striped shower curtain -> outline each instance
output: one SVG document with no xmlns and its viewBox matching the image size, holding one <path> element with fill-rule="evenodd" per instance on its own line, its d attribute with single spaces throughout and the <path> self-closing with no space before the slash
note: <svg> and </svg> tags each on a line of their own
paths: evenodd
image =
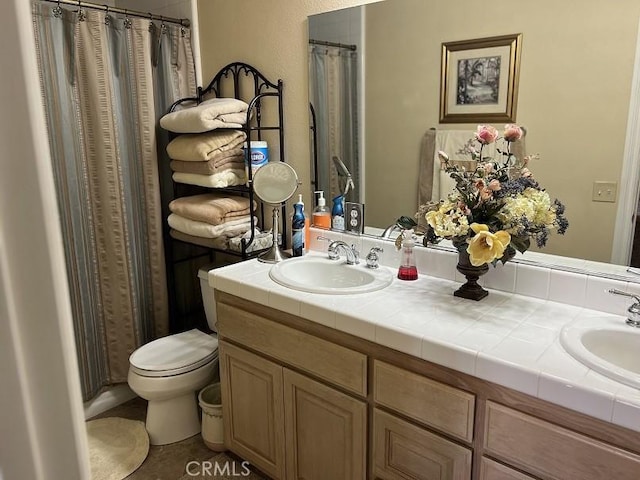
<svg viewBox="0 0 640 480">
<path fill-rule="evenodd" d="M 195 75 L 188 29 L 170 25 L 150 25 L 150 20 L 110 15 L 100 11 L 71 9 L 36 1 L 33 5 L 33 18 L 42 94 L 46 115 L 64 242 L 84 400 L 94 397 L 104 386 L 127 381 L 128 356 L 139 346 L 168 332 L 168 305 L 163 247 L 158 165 L 158 152 L 163 150 L 162 142 L 157 143 L 157 120 L 175 99 L 195 94 Z"/>
<path fill-rule="evenodd" d="M 310 100 L 316 114 L 317 155 L 317 168 L 316 175 L 319 183 L 314 187 L 325 192 L 325 198 L 331 199 L 343 192 L 345 185 L 344 179 L 340 179 L 332 159 L 335 155 L 341 159 L 351 174 L 355 185 L 348 195 L 347 201 L 360 202 L 359 186 L 360 182 L 360 162 L 358 144 L 357 71 L 357 52 L 350 50 L 331 46 L 309 45 L 309 80 Z"/>
</svg>

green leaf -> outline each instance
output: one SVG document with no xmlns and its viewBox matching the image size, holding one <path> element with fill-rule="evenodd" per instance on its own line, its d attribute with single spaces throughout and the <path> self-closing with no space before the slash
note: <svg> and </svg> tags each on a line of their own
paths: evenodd
<svg viewBox="0 0 640 480">
<path fill-rule="evenodd" d="M 416 221 L 412 218 L 407 216 L 401 216 L 401 217 L 397 219 L 396 224 L 400 226 L 405 229 L 413 229 L 418 225 Z"/>
<path fill-rule="evenodd" d="M 530 248 L 530 239 L 527 235 L 527 237 L 521 237 L 511 236 L 511 245 L 513 245 L 519 252 L 523 253 Z"/>
</svg>

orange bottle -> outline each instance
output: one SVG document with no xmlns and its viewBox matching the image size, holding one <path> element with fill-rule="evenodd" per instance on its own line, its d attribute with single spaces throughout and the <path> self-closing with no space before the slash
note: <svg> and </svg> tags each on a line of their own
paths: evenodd
<svg viewBox="0 0 640 480">
<path fill-rule="evenodd" d="M 318 194 L 317 205 L 313 212 L 312 217 L 312 225 L 319 228 L 326 229 L 331 229 L 331 215 L 330 211 L 326 205 L 326 201 L 324 197 L 324 191 L 317 191 L 314 193 Z"/>
</svg>

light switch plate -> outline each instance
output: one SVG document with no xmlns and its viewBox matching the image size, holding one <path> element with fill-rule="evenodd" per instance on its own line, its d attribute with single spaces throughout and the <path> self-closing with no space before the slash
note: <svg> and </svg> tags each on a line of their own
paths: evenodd
<svg viewBox="0 0 640 480">
<path fill-rule="evenodd" d="M 601 181 L 594 181 L 593 187 L 592 200 L 596 202 L 615 202 L 617 194 L 617 182 Z"/>
</svg>

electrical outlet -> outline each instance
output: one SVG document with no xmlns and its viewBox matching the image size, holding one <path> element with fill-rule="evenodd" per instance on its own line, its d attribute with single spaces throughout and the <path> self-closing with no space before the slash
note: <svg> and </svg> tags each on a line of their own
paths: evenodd
<svg viewBox="0 0 640 480">
<path fill-rule="evenodd" d="M 592 200 L 596 202 L 615 202 L 617 194 L 617 182 L 599 181 L 594 181 L 593 187 Z"/>
<path fill-rule="evenodd" d="M 364 232 L 364 204 L 362 204 L 351 202 L 345 202 L 345 229 L 349 232 L 353 233 L 360 234 Z"/>
</svg>

